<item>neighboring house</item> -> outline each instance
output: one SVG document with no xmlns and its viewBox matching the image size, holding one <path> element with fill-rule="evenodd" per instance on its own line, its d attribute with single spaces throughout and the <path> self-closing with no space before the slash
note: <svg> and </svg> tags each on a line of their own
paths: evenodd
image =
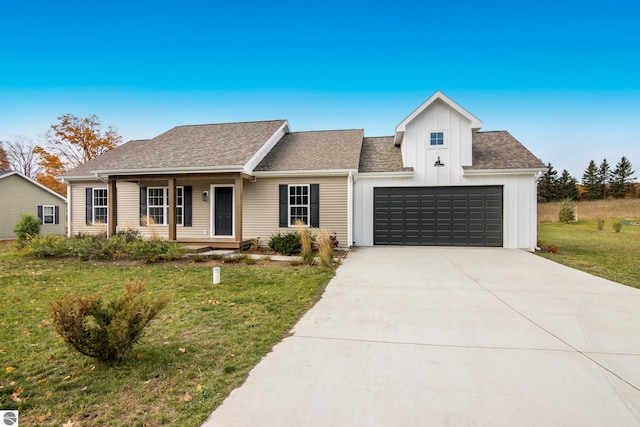
<svg viewBox="0 0 640 427">
<path fill-rule="evenodd" d="M 335 233 L 341 246 L 402 245 L 467 245 L 533 249 L 536 244 L 536 175 L 546 167 L 507 132 L 479 132 L 481 121 L 439 91 L 397 125 L 394 137 L 364 137 L 364 130 L 292 132 L 286 120 L 186 126 L 178 126 L 152 139 L 131 141 L 63 175 L 68 187 L 69 233 L 107 231 L 110 235 L 121 229 L 135 228 L 145 235 L 186 242 L 202 242 L 219 248 L 239 248 L 258 237 L 264 245 L 274 233 L 294 231 L 295 220 Z"/>
<path fill-rule="evenodd" d="M 65 234 L 66 214 L 66 199 L 17 171 L 0 171 L 0 240 L 11 240 L 16 238 L 13 229 L 20 219 L 21 214 L 28 213 L 38 216 L 42 225 L 41 234 Z"/>
</svg>

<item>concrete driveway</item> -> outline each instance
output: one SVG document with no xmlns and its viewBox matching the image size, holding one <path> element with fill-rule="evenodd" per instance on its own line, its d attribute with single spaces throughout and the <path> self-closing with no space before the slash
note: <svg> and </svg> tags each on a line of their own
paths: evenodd
<svg viewBox="0 0 640 427">
<path fill-rule="evenodd" d="M 352 250 L 321 299 L 294 328 L 294 334 L 281 342 L 251 373 L 245 384 L 233 392 L 212 415 L 204 426 L 501 426 L 527 425 L 604 426 L 640 425 L 640 291 L 574 270 L 519 250 L 480 248 L 378 247 Z"/>
</svg>

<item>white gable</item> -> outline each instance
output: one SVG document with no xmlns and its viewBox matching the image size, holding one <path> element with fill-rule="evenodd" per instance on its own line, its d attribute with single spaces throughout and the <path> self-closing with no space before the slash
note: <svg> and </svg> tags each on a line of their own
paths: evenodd
<svg viewBox="0 0 640 427">
<path fill-rule="evenodd" d="M 415 185 L 455 185 L 461 183 L 463 172 L 463 166 L 472 166 L 472 133 L 483 125 L 480 120 L 439 91 L 438 91 L 407 117 L 396 127 L 395 138 L 395 144 L 400 146 L 404 167 L 413 168 Z M 439 143 L 434 145 L 431 140 L 432 135 L 439 137 Z"/>
<path fill-rule="evenodd" d="M 470 124 L 470 129 L 480 129 L 482 126 L 482 121 L 466 110 L 448 97 L 442 92 L 438 90 L 422 104 L 396 126 L 394 141 L 395 145 L 401 145 L 407 125 L 428 108 L 436 101 L 439 100 L 447 104 L 451 108 L 456 111 L 461 115 L 469 120 Z"/>
</svg>

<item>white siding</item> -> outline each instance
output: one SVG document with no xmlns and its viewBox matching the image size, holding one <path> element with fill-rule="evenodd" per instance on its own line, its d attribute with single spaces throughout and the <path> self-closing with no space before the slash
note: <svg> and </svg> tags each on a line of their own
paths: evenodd
<svg viewBox="0 0 640 427">
<path fill-rule="evenodd" d="M 444 102 L 437 100 L 407 124 L 401 149 L 405 167 L 414 167 L 416 185 L 432 186 L 460 184 L 461 180 L 462 166 L 470 166 L 472 153 L 471 142 L 471 122 Z M 429 135 L 435 131 L 444 131 L 445 146 L 430 146 Z M 445 167 L 433 167 L 439 157 Z"/>
<path fill-rule="evenodd" d="M 414 168 L 413 178 L 398 178 L 386 177 L 382 174 L 370 176 L 363 174 L 357 175 L 354 190 L 354 245 L 359 246 L 373 246 L 373 187 L 443 186 L 498 185 L 503 186 L 503 243 L 505 248 L 535 248 L 537 231 L 536 204 L 536 184 L 534 174 L 512 175 L 507 174 L 463 176 L 463 166 L 470 166 L 472 161 L 472 122 L 442 100 L 436 100 L 406 124 L 401 150 L 405 166 Z M 429 135 L 434 131 L 442 131 L 445 135 L 445 145 L 441 147 L 430 147 Z M 444 166 L 439 167 L 433 166 L 439 156 Z"/>
<path fill-rule="evenodd" d="M 461 177 L 459 185 L 468 186 L 503 185 L 503 247 L 508 248 L 519 248 L 532 250 L 536 246 L 537 224 L 536 201 L 536 181 L 532 173 L 527 175 L 496 175 Z M 364 175 L 358 175 L 354 191 L 354 245 L 359 246 L 373 246 L 373 187 L 400 187 L 423 186 L 423 184 L 412 179 L 368 178 Z"/>
</svg>

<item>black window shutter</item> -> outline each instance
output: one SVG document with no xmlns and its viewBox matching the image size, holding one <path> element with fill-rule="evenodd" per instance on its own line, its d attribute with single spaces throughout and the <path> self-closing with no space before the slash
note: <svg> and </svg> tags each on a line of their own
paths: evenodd
<svg viewBox="0 0 640 427">
<path fill-rule="evenodd" d="M 59 224 L 59 206 L 55 206 L 54 209 L 54 224 Z"/>
<path fill-rule="evenodd" d="M 38 205 L 37 208 L 37 215 L 40 220 L 40 224 L 44 224 L 43 215 L 43 207 L 42 205 Z"/>
<path fill-rule="evenodd" d="M 183 226 L 190 227 L 192 226 L 192 186 L 183 186 Z"/>
<path fill-rule="evenodd" d="M 320 228 L 319 213 L 319 184 L 310 184 L 310 227 Z"/>
<path fill-rule="evenodd" d="M 89 187 L 85 189 L 85 198 L 86 196 L 85 204 L 86 208 L 85 219 L 86 224 L 89 225 L 92 223 L 93 217 L 93 188 Z"/>
<path fill-rule="evenodd" d="M 140 225 L 145 225 L 147 213 L 147 187 L 142 187 L 141 185 L 140 190 Z"/>
<path fill-rule="evenodd" d="M 288 227 L 288 184 L 280 184 L 279 187 L 279 227 Z"/>
</svg>

